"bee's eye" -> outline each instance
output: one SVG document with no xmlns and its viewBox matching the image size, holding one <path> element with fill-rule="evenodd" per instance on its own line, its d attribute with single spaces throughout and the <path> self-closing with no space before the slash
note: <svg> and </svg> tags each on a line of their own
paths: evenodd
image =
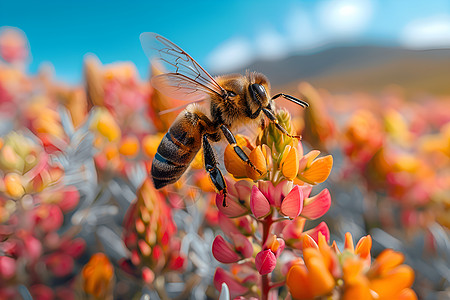
<svg viewBox="0 0 450 300">
<path fill-rule="evenodd" d="M 249 88 L 250 92 L 254 100 L 260 103 L 265 101 L 262 99 L 266 99 L 266 91 L 263 85 L 257 84 L 253 84 L 249 86 Z"/>
<path fill-rule="evenodd" d="M 235 97 L 236 95 L 237 94 L 231 91 L 228 91 L 228 96 L 231 97 Z"/>
</svg>

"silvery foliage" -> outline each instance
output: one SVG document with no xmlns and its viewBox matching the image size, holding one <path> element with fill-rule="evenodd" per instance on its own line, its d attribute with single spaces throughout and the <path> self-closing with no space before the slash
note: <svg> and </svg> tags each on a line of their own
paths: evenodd
<svg viewBox="0 0 450 300">
<path fill-rule="evenodd" d="M 71 215 L 71 226 L 80 228 L 79 235 L 86 240 L 89 254 L 102 250 L 114 261 L 130 256 L 122 240 L 122 224 L 125 213 L 132 202 L 136 197 L 137 191 L 148 175 L 144 163 L 137 162 L 127 173 L 125 178 L 115 176 L 104 182 L 98 182 L 97 173 L 93 159 L 96 150 L 93 146 L 94 134 L 89 130 L 95 110 L 91 110 L 85 123 L 78 128 L 74 129 L 68 111 L 60 108 L 61 123 L 68 138 L 68 142 L 62 145 L 64 150 L 55 160 L 62 165 L 66 173 L 65 184 L 75 186 L 80 192 L 80 203 L 76 209 Z M 179 283 L 165 283 L 165 289 L 170 298 L 176 297 L 187 290 L 191 299 L 201 299 L 206 298 L 206 290 L 212 285 L 214 272 L 219 264 L 212 255 L 211 246 L 215 236 L 212 228 L 201 228 L 204 224 L 204 211 L 199 207 L 204 199 L 200 199 L 193 205 L 188 206 L 183 210 L 174 210 L 174 220 L 179 231 L 185 233 L 181 246 L 181 253 L 189 259 L 187 269 L 182 275 L 184 280 Z M 157 292 L 144 286 L 141 291 L 141 299 L 159 299 Z M 201 230 L 203 235 L 198 235 Z"/>
</svg>

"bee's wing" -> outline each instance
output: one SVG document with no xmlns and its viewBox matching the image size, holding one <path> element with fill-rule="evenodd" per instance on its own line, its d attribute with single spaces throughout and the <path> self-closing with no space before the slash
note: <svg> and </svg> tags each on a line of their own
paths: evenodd
<svg viewBox="0 0 450 300">
<path fill-rule="evenodd" d="M 159 75 L 152 78 L 151 82 L 153 86 L 167 96 L 182 100 L 193 101 L 203 98 L 212 93 L 222 96 L 226 94 L 225 90 L 215 81 L 213 77 L 200 66 L 192 57 L 179 47 L 167 39 L 155 33 L 146 32 L 140 35 L 141 44 L 145 52 L 152 62 L 155 60 L 166 68 L 169 72 Z"/>
</svg>

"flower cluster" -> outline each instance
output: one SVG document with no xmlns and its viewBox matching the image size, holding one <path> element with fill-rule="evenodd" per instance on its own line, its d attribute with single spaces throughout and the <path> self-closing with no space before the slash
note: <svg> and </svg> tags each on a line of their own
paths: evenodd
<svg viewBox="0 0 450 300">
<path fill-rule="evenodd" d="M 337 247 L 335 241 L 331 247 L 326 242 L 325 236 L 319 232 L 318 243 L 311 239 L 304 243 L 303 258 L 293 263 L 287 274 L 286 282 L 293 299 L 312 299 L 323 296 L 330 295 L 344 299 L 417 299 L 416 294 L 410 288 L 414 280 L 414 272 L 410 267 L 402 264 L 404 258 L 402 254 L 389 249 L 384 250 L 372 264 L 370 252 L 372 244 L 372 240 L 370 235 L 361 238 L 354 248 L 351 233 L 346 233 L 344 250 L 341 252 Z"/>
<path fill-rule="evenodd" d="M 152 283 L 155 277 L 155 273 L 158 274 L 170 271 L 182 271 L 185 263 L 185 257 L 180 254 L 180 241 L 175 236 L 176 230 L 176 226 L 173 222 L 170 210 L 163 197 L 153 186 L 148 178 L 138 191 L 138 196 L 134 203 L 131 204 L 124 219 L 124 242 L 126 246 L 131 252 L 131 264 L 139 268 L 143 280 L 148 283 Z"/>
<path fill-rule="evenodd" d="M 232 269 L 236 274 L 228 272 L 221 268 L 217 269 L 214 280 L 216 288 L 220 289 L 223 281 L 227 284 L 232 296 L 247 294 L 267 298 L 271 289 L 278 287 L 277 283 L 272 283 L 270 275 L 275 269 L 286 246 L 292 249 L 303 249 L 303 244 L 298 242 L 305 235 L 317 237 L 320 231 L 329 239 L 329 230 L 324 222 L 307 231 L 303 231 L 306 220 L 313 220 L 321 217 L 331 206 L 330 192 L 326 188 L 316 195 L 311 197 L 312 185 L 325 181 L 331 172 L 332 156 L 318 157 L 320 151 L 312 151 L 304 155 L 302 146 L 300 142 L 281 133 L 273 125 L 269 125 L 262 133 L 255 147 L 249 142 L 249 138 L 242 136 L 238 137 L 238 143 L 248 154 L 250 160 L 262 174 L 260 174 L 241 161 L 231 149 L 227 148 L 224 155 L 226 169 L 239 181 L 227 180 L 228 194 L 228 207 L 221 206 L 223 196 L 218 195 L 215 201 L 223 219 L 227 217 L 236 219 L 222 220 L 220 224 L 229 241 L 219 235 L 214 241 L 212 248 L 214 258 L 223 263 L 232 264 Z M 277 115 L 279 123 L 291 132 L 289 113 L 281 110 Z M 261 276 L 261 286 L 258 285 L 258 276 Z"/>
<path fill-rule="evenodd" d="M 0 151 L 0 216 L 0 228 L 1 234 L 0 251 L 2 255 L 0 259 L 0 275 L 1 279 L 0 290 L 1 298 L 13 298 L 18 296 L 13 284 L 29 284 L 31 294 L 38 299 L 42 297 L 72 293 L 63 283 L 58 287 L 51 284 L 55 280 L 59 280 L 64 282 L 75 275 L 76 261 L 83 253 L 85 249 L 85 241 L 70 232 L 62 234 L 58 232 L 64 224 L 64 215 L 70 212 L 79 204 L 79 192 L 73 187 L 61 184 L 64 174 L 60 166 L 54 165 L 50 160 L 51 155 L 31 136 L 12 132 L 4 138 Z"/>
</svg>

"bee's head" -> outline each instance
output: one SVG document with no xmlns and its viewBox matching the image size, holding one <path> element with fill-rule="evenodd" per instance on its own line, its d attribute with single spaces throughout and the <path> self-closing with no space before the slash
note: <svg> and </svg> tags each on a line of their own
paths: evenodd
<svg viewBox="0 0 450 300">
<path fill-rule="evenodd" d="M 269 92 L 270 87 L 269 82 L 265 75 L 259 73 L 253 72 L 251 73 L 247 73 L 247 77 L 250 83 L 248 87 L 248 90 L 251 101 L 259 107 L 267 107 L 270 101 Z"/>
</svg>

